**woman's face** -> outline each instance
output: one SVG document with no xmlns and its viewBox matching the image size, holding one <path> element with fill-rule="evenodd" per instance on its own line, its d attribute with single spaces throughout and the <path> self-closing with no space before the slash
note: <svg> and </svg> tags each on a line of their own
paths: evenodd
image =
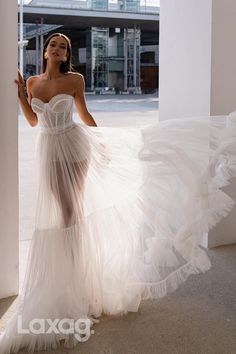
<svg viewBox="0 0 236 354">
<path fill-rule="evenodd" d="M 65 39 L 63 37 L 59 36 L 54 36 L 56 37 L 51 38 L 47 47 L 46 51 L 49 59 L 57 61 L 65 61 L 65 58 L 67 58 L 67 43 Z"/>
</svg>

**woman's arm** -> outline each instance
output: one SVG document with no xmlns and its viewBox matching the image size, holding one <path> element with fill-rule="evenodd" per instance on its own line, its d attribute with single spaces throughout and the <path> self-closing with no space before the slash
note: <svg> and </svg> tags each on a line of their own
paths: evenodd
<svg viewBox="0 0 236 354">
<path fill-rule="evenodd" d="M 24 85 L 24 81 L 22 76 L 18 70 L 18 80 L 15 80 L 15 83 L 18 84 L 18 95 L 22 110 L 24 115 L 31 126 L 36 126 L 38 122 L 38 120 L 37 116 L 33 111 L 25 95 Z M 27 95 L 28 93 L 29 101 L 31 98 L 30 89 L 34 78 L 33 77 L 29 77 L 26 83 Z"/>
<path fill-rule="evenodd" d="M 75 102 L 76 108 L 81 119 L 86 125 L 93 126 L 97 126 L 96 122 L 92 116 L 89 112 L 86 105 L 84 93 L 85 89 L 84 79 L 82 75 L 78 73 L 77 74 L 73 74 L 75 79 Z"/>
</svg>

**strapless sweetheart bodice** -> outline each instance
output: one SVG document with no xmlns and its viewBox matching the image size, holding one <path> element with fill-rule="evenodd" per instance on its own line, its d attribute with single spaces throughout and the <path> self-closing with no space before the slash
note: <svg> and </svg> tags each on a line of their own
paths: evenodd
<svg viewBox="0 0 236 354">
<path fill-rule="evenodd" d="M 32 98 L 31 103 L 32 110 L 36 113 L 39 121 L 39 126 L 42 131 L 50 133 L 55 133 L 59 131 L 62 131 L 74 125 L 76 123 L 72 119 L 72 115 L 73 101 L 74 97 L 69 94 L 62 94 L 64 93 L 53 96 L 49 102 L 44 102 L 40 99 L 35 97 Z"/>
</svg>

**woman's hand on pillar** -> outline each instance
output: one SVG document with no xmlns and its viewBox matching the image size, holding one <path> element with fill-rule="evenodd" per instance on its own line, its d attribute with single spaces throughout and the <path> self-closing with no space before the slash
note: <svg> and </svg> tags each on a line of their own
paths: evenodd
<svg viewBox="0 0 236 354">
<path fill-rule="evenodd" d="M 18 71 L 18 80 L 14 80 L 14 81 L 18 86 L 18 97 L 22 97 L 25 96 L 25 85 L 24 80 L 19 70 Z"/>
</svg>

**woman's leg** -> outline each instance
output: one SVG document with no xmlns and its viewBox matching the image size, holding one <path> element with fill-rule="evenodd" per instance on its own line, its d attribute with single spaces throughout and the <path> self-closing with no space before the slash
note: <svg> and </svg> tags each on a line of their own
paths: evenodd
<svg viewBox="0 0 236 354">
<path fill-rule="evenodd" d="M 84 160 L 80 162 L 70 162 L 62 163 L 58 161 L 53 166 L 53 171 L 51 174 L 51 189 L 55 197 L 58 202 L 60 209 L 62 213 L 63 221 L 63 227 L 68 227 L 83 220 L 83 201 L 85 182 L 89 164 L 87 160 Z"/>
</svg>

